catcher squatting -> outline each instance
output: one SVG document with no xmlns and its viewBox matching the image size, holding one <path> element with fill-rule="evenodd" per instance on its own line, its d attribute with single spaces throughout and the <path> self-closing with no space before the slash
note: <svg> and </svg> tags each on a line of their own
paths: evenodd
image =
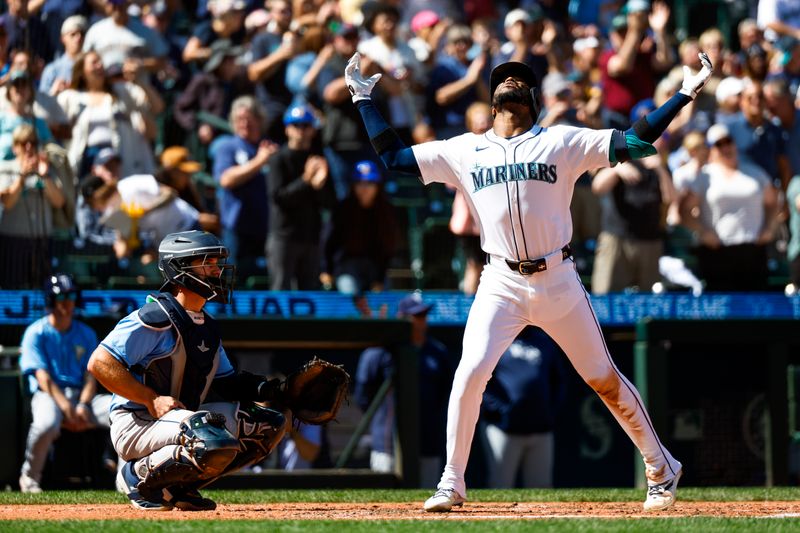
<svg viewBox="0 0 800 533">
<path fill-rule="evenodd" d="M 226 263 L 229 251 L 216 236 L 200 230 L 168 234 L 159 245 L 159 268 L 166 279 L 160 293 L 149 296 L 146 304 L 121 320 L 90 357 L 88 369 L 113 395 L 110 408 L 111 439 L 123 463 L 116 478 L 117 489 L 128 496 L 134 508 L 145 510 L 214 510 L 216 503 L 198 492 L 219 477 L 264 460 L 280 442 L 291 417 L 314 425 L 334 419 L 348 388 L 349 376 L 340 367 L 315 359 L 280 382 L 245 372 L 236 373 L 222 345 L 216 320 L 202 309 L 207 301 L 228 303 L 236 267 Z"/>
<path fill-rule="evenodd" d="M 695 75 L 685 66 L 683 87 L 662 106 L 633 124 L 626 132 L 562 126 L 542 128 L 536 124 L 540 109 L 539 82 L 531 69 L 523 63 L 509 62 L 498 65 L 489 76 L 493 122 L 492 129 L 481 135 L 468 133 L 446 140 L 428 142 L 407 147 L 372 104 L 370 94 L 381 75 L 364 78 L 359 69 L 359 53 L 354 54 L 345 70 L 345 80 L 376 152 L 389 169 L 421 177 L 422 183 L 443 182 L 462 191 L 481 233 L 481 247 L 489 259 L 481 274 L 481 281 L 465 327 L 462 356 L 454 378 L 448 407 L 447 436 L 447 462 L 435 494 L 424 503 L 425 511 L 444 512 L 463 504 L 467 496 L 464 476 L 484 389 L 499 359 L 522 329 L 529 324 L 539 326 L 558 343 L 583 379 L 594 388 L 641 453 L 649 485 L 644 510 L 663 510 L 673 505 L 683 467 L 660 442 L 636 388 L 618 371 L 608 352 L 589 299 L 574 266 L 569 245 L 572 235 L 569 207 L 576 179 L 584 172 L 657 153 L 652 145 L 680 110 L 694 99 L 714 70 L 706 54 L 699 54 L 703 68 Z"/>
</svg>

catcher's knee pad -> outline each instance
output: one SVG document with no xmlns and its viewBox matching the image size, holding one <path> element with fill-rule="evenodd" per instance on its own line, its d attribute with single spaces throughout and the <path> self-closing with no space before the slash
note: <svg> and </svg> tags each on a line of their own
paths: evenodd
<svg viewBox="0 0 800 533">
<path fill-rule="evenodd" d="M 241 448 L 237 439 L 225 428 L 225 417 L 219 414 L 200 411 L 186 418 L 180 425 L 179 445 L 164 447 L 137 463 L 137 473 L 141 480 L 139 488 L 143 495 L 171 486 L 183 485 L 215 477 L 221 474 L 232 461 Z"/>
<path fill-rule="evenodd" d="M 180 426 L 181 431 L 180 440 L 185 455 L 202 473 L 202 478 L 214 477 L 220 475 L 241 449 L 238 439 L 226 428 L 224 415 L 204 411 L 200 411 L 184 419 Z"/>
</svg>

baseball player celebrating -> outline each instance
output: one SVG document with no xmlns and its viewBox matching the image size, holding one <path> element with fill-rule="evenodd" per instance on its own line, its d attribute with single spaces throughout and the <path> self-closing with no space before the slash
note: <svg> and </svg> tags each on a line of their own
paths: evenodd
<svg viewBox="0 0 800 533">
<path fill-rule="evenodd" d="M 657 153 L 652 144 L 684 105 L 692 101 L 711 75 L 712 66 L 706 54 L 700 54 L 703 69 L 694 75 L 685 67 L 682 89 L 662 106 L 634 124 L 628 131 L 596 130 L 568 126 L 540 127 L 535 124 L 540 110 L 538 80 L 528 65 L 511 61 L 497 66 L 490 75 L 493 128 L 481 135 L 469 133 L 447 140 L 406 147 L 372 104 L 370 94 L 381 74 L 364 79 L 359 70 L 359 54 L 354 55 L 345 69 L 346 82 L 367 129 L 373 147 L 389 169 L 421 176 L 422 183 L 441 182 L 462 190 L 481 231 L 481 244 L 488 258 L 465 328 L 462 356 L 455 375 L 448 407 L 447 438 L 447 462 L 436 493 L 423 504 L 426 511 L 441 512 L 462 504 L 467 496 L 464 476 L 483 392 L 498 359 L 527 324 L 539 326 L 561 347 L 584 380 L 596 391 L 644 457 L 648 486 L 644 510 L 662 510 L 672 506 L 683 467 L 660 442 L 636 388 L 618 371 L 610 356 L 588 296 L 577 273 L 568 245 L 572 232 L 569 208 L 575 182 L 584 172 Z"/>
<path fill-rule="evenodd" d="M 207 301 L 228 303 L 235 266 L 225 263 L 229 251 L 214 235 L 199 230 L 168 234 L 159 245 L 159 268 L 166 280 L 159 294 L 148 296 L 148 303 L 121 320 L 94 352 L 89 361 L 89 371 L 114 395 L 110 405 L 111 433 L 114 446 L 124 463 L 117 476 L 117 489 L 126 494 L 135 508 L 145 510 L 214 510 L 216 503 L 201 496 L 198 490 L 220 476 L 264 459 L 284 436 L 286 421 L 284 413 L 253 403 L 274 399 L 279 384 L 248 373 L 235 373 L 221 343 L 217 323 L 203 308 Z M 204 403 L 210 392 L 225 401 Z"/>
</svg>

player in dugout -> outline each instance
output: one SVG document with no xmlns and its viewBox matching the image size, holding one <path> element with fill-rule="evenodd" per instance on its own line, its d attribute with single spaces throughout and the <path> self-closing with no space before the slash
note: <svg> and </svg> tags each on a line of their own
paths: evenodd
<svg viewBox="0 0 800 533">
<path fill-rule="evenodd" d="M 598 130 L 561 125 L 545 128 L 535 125 L 540 111 L 539 80 L 528 65 L 516 62 L 501 63 L 491 72 L 490 87 L 493 127 L 482 135 L 468 133 L 446 140 L 434 141 L 407 147 L 374 107 L 370 95 L 381 74 L 364 79 L 359 68 L 360 57 L 356 52 L 345 69 L 346 84 L 361 115 L 374 149 L 388 169 L 420 176 L 423 183 L 442 182 L 462 191 L 480 228 L 481 245 L 488 258 L 465 328 L 462 356 L 454 378 L 448 407 L 446 464 L 435 494 L 423 504 L 426 512 L 447 512 L 467 499 L 465 472 L 484 389 L 500 357 L 526 325 L 537 325 L 558 343 L 582 378 L 596 391 L 643 456 L 648 487 L 643 509 L 654 512 L 673 506 L 683 467 L 661 443 L 636 388 L 618 370 L 609 353 L 587 293 L 578 275 L 569 246 L 572 230 L 569 208 L 575 182 L 584 172 L 657 153 L 652 144 L 682 108 L 693 100 L 713 72 L 708 55 L 700 53 L 702 69 L 695 75 L 685 66 L 682 88 L 662 106 L 640 119 L 629 130 Z"/>
</svg>

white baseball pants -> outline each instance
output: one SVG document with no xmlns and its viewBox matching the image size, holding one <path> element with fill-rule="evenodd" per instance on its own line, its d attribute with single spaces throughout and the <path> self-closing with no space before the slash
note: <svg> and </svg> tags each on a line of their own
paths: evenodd
<svg viewBox="0 0 800 533">
<path fill-rule="evenodd" d="M 438 488 L 454 488 L 461 496 L 467 497 L 464 475 L 485 387 L 500 357 L 527 324 L 539 326 L 560 346 L 579 374 L 598 394 L 642 454 L 649 483 L 659 483 L 673 477 L 681 467 L 660 442 L 636 388 L 621 374 L 612 361 L 587 294 L 571 259 L 559 263 L 548 258 L 548 269 L 530 276 L 523 276 L 510 270 L 506 264 L 494 260 L 484 268 L 476 297 L 470 310 L 464 334 L 462 356 L 455 375 L 448 407 L 447 436 L 447 463 L 439 483 Z"/>
</svg>

